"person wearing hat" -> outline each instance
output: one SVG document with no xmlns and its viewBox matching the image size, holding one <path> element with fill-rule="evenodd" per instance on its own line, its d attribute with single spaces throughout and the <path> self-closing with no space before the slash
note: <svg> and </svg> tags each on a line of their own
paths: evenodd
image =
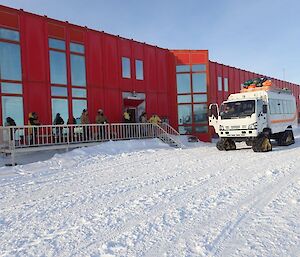
<svg viewBox="0 0 300 257">
<path fill-rule="evenodd" d="M 103 124 L 108 123 L 108 119 L 107 118 L 104 114 L 103 110 L 102 109 L 98 109 L 97 114 L 95 118 L 95 123 L 98 124 Z"/>
<path fill-rule="evenodd" d="M 108 119 L 107 118 L 104 114 L 103 110 L 102 109 L 98 109 L 97 114 L 95 118 L 95 123 L 98 124 L 104 124 L 108 123 Z M 105 139 L 107 133 L 105 133 L 106 131 L 106 126 L 99 126 L 98 130 L 99 132 L 99 139 L 101 140 Z"/>
<path fill-rule="evenodd" d="M 88 111 L 85 109 L 83 109 L 82 114 L 80 118 L 81 124 L 84 125 L 90 124 L 89 118 L 88 115 Z M 89 129 L 87 126 L 83 126 L 83 140 L 85 141 L 89 140 L 90 135 L 89 130 Z"/>
</svg>

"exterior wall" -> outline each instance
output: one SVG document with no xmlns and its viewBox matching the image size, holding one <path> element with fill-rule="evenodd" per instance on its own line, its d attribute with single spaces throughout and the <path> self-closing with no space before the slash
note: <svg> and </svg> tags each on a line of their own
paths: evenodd
<svg viewBox="0 0 300 257">
<path fill-rule="evenodd" d="M 0 27 L 20 31 L 20 41 L 22 64 L 22 76 L 24 111 L 24 121 L 26 125 L 29 112 L 36 111 L 42 124 L 52 124 L 54 117 L 52 117 L 51 104 L 50 61 L 48 39 L 51 38 L 64 40 L 66 44 L 67 78 L 69 117 L 72 115 L 72 97 L 70 53 L 69 42 L 84 44 L 85 50 L 85 57 L 87 102 L 91 123 L 93 122 L 97 109 L 102 108 L 108 117 L 110 122 L 122 122 L 123 107 L 122 92 L 129 92 L 144 93 L 146 97 L 146 111 L 149 116 L 155 113 L 162 117 L 167 117 L 174 126 L 174 113 L 172 116 L 169 98 L 170 92 L 173 88 L 174 79 L 170 73 L 172 69 L 172 55 L 168 50 L 122 38 L 82 27 L 25 12 L 0 6 Z M 131 78 L 122 78 L 122 57 L 130 57 Z M 142 60 L 144 80 L 136 80 L 135 75 L 135 60 Z"/>
</svg>

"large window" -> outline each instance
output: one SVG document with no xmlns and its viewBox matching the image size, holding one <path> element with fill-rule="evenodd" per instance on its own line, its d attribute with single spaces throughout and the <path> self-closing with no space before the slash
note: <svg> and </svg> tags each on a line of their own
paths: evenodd
<svg viewBox="0 0 300 257">
<path fill-rule="evenodd" d="M 144 78 L 143 65 L 143 61 L 139 60 L 137 60 L 135 61 L 136 69 L 136 79 L 139 80 L 143 80 Z"/>
<path fill-rule="evenodd" d="M 20 39 L 19 32 L 17 31 L 4 28 L 0 28 L 0 83 L 2 120 L 2 124 L 5 125 L 6 121 L 6 118 L 11 117 L 15 121 L 17 125 L 24 125 L 23 100 L 22 75 L 21 58 L 21 54 L 19 42 Z"/>
<path fill-rule="evenodd" d="M 66 61 L 66 54 L 63 52 L 61 52 L 50 50 L 50 70 L 51 84 L 67 85 L 67 80 Z"/>
<path fill-rule="evenodd" d="M 53 121 L 57 113 L 60 113 L 66 124 L 68 120 L 74 121 L 69 118 L 70 111 L 79 123 L 80 121 L 80 117 L 83 109 L 86 109 L 87 103 L 86 75 L 85 52 L 85 46 L 82 44 L 74 42 L 70 42 L 68 46 L 64 40 L 59 39 L 49 38 L 50 71 L 52 106 L 52 119 Z M 71 102 L 72 110 L 68 110 Z M 70 66 L 67 66 L 67 60 L 69 60 Z"/>
<path fill-rule="evenodd" d="M 130 63 L 130 59 L 126 57 L 122 57 L 122 77 L 125 78 L 131 78 L 131 72 Z"/>
<path fill-rule="evenodd" d="M 179 130 L 180 134 L 203 133 L 207 133 L 208 129 L 207 110 L 207 81 L 206 64 L 195 64 L 189 65 L 183 64 L 185 65 L 177 65 L 176 68 L 177 92 L 178 114 L 178 118 Z"/>
<path fill-rule="evenodd" d="M 85 60 L 84 56 L 77 55 L 73 54 L 71 54 L 71 77 L 72 85 L 75 86 L 86 86 L 86 77 Z"/>
</svg>

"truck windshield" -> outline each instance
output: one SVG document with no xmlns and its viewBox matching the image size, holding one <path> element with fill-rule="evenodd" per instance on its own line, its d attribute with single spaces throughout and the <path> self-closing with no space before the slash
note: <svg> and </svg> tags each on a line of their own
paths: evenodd
<svg viewBox="0 0 300 257">
<path fill-rule="evenodd" d="M 230 102 L 224 103 L 221 105 L 220 112 L 221 119 L 244 118 L 243 117 L 251 116 L 255 111 L 255 100 L 245 100 L 247 101 L 242 101 Z"/>
</svg>

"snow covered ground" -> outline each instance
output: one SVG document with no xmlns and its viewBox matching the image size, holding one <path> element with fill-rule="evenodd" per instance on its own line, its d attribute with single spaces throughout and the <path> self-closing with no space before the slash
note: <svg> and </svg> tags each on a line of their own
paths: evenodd
<svg viewBox="0 0 300 257">
<path fill-rule="evenodd" d="M 55 155 L 52 159 L 11 168 L 0 167 L 0 256 L 157 256 L 240 256 L 300 256 L 300 131 L 298 130 L 295 144 L 288 147 L 275 147 L 271 153 L 255 153 L 247 147 L 233 152 L 219 152 L 213 144 L 195 143 L 193 148 L 181 149 L 170 148 L 157 140 L 110 142 L 95 147 L 80 149 L 67 153 Z"/>
</svg>

